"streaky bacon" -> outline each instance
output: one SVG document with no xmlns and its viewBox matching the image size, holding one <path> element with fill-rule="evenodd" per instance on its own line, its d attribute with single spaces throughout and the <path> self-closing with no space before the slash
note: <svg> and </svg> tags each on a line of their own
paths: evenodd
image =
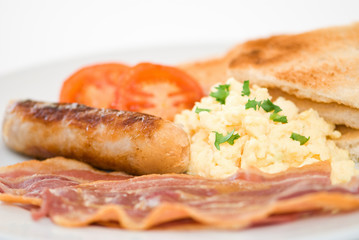
<svg viewBox="0 0 359 240">
<path fill-rule="evenodd" d="M 78 161 L 60 157 L 56 157 L 42 161 L 32 160 L 17 164 L 0 168 L 0 200 L 5 202 L 26 204 L 41 205 L 42 199 L 41 200 L 42 194 L 46 189 L 51 189 L 60 187 L 77 185 L 81 183 L 92 182 L 98 180 L 122 180 L 132 177 L 132 176 L 119 172 L 113 172 L 109 173 L 96 170 L 88 165 Z"/>
<path fill-rule="evenodd" d="M 35 220 L 48 215 L 56 223 L 63 226 L 85 226 L 93 223 L 116 222 L 122 227 L 128 229 L 148 229 L 166 223 L 183 219 L 191 219 L 202 225 L 214 228 L 237 229 L 254 225 L 292 220 L 305 215 L 355 210 L 359 208 L 359 179 L 357 178 L 345 185 L 332 185 L 330 181 L 330 168 L 328 162 L 297 169 L 292 169 L 287 172 L 273 175 L 259 173 L 254 171 L 250 173 L 240 172 L 235 176 L 222 180 L 216 180 L 180 174 L 149 175 L 132 178 L 120 181 L 100 181 L 46 190 L 43 196 L 43 203 L 40 209 L 32 212 Z"/>
<path fill-rule="evenodd" d="M 359 178 L 353 178 L 351 182 L 344 185 L 332 185 L 330 181 L 330 164 L 326 162 L 300 168 L 293 169 L 277 174 L 265 174 L 256 170 L 240 171 L 235 175 L 227 179 L 216 180 L 182 174 L 147 175 L 135 177 L 120 173 L 109 173 L 96 170 L 84 163 L 62 158 L 55 158 L 44 161 L 30 161 L 6 167 L 0 168 L 0 200 L 16 203 L 32 204 L 41 208 L 30 208 L 34 219 L 48 216 L 57 224 L 64 226 L 84 226 L 95 223 L 107 226 L 117 225 L 127 229 L 141 229 L 175 227 L 188 225 L 197 228 L 214 228 L 233 229 L 292 221 L 299 218 L 321 214 L 328 214 L 359 209 Z"/>
</svg>

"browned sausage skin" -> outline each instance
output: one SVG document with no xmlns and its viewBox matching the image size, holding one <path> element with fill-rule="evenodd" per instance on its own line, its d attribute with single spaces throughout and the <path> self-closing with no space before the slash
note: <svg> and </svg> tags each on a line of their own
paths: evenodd
<svg viewBox="0 0 359 240">
<path fill-rule="evenodd" d="M 120 111 L 109 109 L 97 109 L 78 104 L 47 103 L 26 100 L 10 103 L 7 108 L 3 124 L 3 139 L 8 147 L 18 152 L 37 158 L 47 158 L 57 156 L 62 156 L 77 159 L 103 169 L 124 171 L 135 175 L 155 173 L 180 173 L 186 171 L 189 159 L 189 142 L 187 134 L 179 127 L 173 123 L 155 116 L 134 112 Z"/>
</svg>

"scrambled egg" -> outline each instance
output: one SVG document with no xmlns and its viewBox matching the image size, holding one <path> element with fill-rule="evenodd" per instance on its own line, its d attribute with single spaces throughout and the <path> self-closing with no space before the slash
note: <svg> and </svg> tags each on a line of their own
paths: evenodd
<svg viewBox="0 0 359 240">
<path fill-rule="evenodd" d="M 214 178 L 225 178 L 235 173 L 238 168 L 247 169 L 251 167 L 255 167 L 266 173 L 275 173 L 283 171 L 291 167 L 300 167 L 305 165 L 327 160 L 331 162 L 332 168 L 331 179 L 333 183 L 340 183 L 349 181 L 356 173 L 355 164 L 350 158 L 346 150 L 338 148 L 332 140 L 340 137 L 340 132 L 334 130 L 334 125 L 326 122 L 320 117 L 317 112 L 311 109 L 300 113 L 294 103 L 283 98 L 279 98 L 273 103 L 283 109 L 277 114 L 287 117 L 287 123 L 277 122 L 270 119 L 271 112 L 266 112 L 262 107 L 245 109 L 246 103 L 250 100 L 262 101 L 271 98 L 266 88 L 261 88 L 257 86 L 251 86 L 249 96 L 242 95 L 243 84 L 233 79 L 228 79 L 229 93 L 223 105 L 213 96 L 204 97 L 200 102 L 196 103 L 193 109 L 184 111 L 175 117 L 175 122 L 182 125 L 190 137 L 191 147 L 188 174 Z M 216 135 L 221 134 L 225 136 L 231 132 L 240 135 L 230 141 L 219 144 L 220 150 L 215 146 Z M 303 144 L 290 138 L 292 133 L 297 133 L 310 139 Z M 207 109 L 199 113 L 198 109 Z M 212 92 L 217 90 L 213 87 Z"/>
</svg>

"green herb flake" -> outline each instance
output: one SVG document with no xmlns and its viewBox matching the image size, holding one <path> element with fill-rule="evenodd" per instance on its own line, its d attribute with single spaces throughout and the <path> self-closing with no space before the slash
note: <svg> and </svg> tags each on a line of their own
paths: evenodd
<svg viewBox="0 0 359 240">
<path fill-rule="evenodd" d="M 253 108 L 255 110 L 259 109 L 261 105 L 261 102 L 260 101 L 252 100 L 249 99 L 247 103 L 245 105 L 245 109 Z"/>
<path fill-rule="evenodd" d="M 195 113 L 199 114 L 198 113 L 205 111 L 208 112 L 212 111 L 210 109 L 200 108 L 196 107 L 195 112 Z"/>
<path fill-rule="evenodd" d="M 233 145 L 235 140 L 241 137 L 240 136 L 238 133 L 234 134 L 234 130 L 235 132 L 234 128 L 232 131 L 225 136 L 222 135 L 224 134 L 219 133 L 215 131 L 214 130 L 215 136 L 215 140 L 214 144 L 217 149 L 220 150 L 220 146 L 219 145 L 223 143 L 227 142 L 231 145 Z"/>
<path fill-rule="evenodd" d="M 274 114 L 273 112 L 270 116 L 270 119 L 274 121 L 275 122 L 287 123 L 288 121 L 286 116 L 282 116 L 274 112 Z"/>
<path fill-rule="evenodd" d="M 300 143 L 300 145 L 302 145 L 306 143 L 310 138 L 310 135 L 308 138 L 299 134 L 292 132 L 291 136 L 289 137 L 292 139 L 296 141 L 299 141 Z"/>
<path fill-rule="evenodd" d="M 243 89 L 241 93 L 243 93 L 240 95 L 244 96 L 248 96 L 250 95 L 249 80 L 247 80 L 243 82 Z"/>
<path fill-rule="evenodd" d="M 277 113 L 283 110 L 277 105 L 276 105 L 268 99 L 263 101 L 262 102 L 261 106 L 266 112 L 270 112 L 274 110 L 274 113 Z"/>
<path fill-rule="evenodd" d="M 215 98 L 216 100 L 217 101 L 221 103 L 221 104 L 225 104 L 225 101 L 229 94 L 229 89 L 230 85 L 228 84 L 223 84 L 225 85 L 220 85 L 214 88 L 218 89 L 217 90 L 216 92 L 212 92 L 211 91 L 210 96 Z"/>
</svg>

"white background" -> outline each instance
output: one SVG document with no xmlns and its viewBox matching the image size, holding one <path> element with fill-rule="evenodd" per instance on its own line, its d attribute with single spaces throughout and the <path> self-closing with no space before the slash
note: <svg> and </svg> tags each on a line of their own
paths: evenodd
<svg viewBox="0 0 359 240">
<path fill-rule="evenodd" d="M 68 58 L 141 47 L 231 42 L 235 43 L 246 39 L 280 33 L 298 32 L 333 25 L 347 24 L 359 20 L 359 1 L 351 0 L 334 0 L 318 1 L 312 0 L 290 1 L 279 0 L 263 1 L 254 0 L 250 1 L 242 1 L 224 0 L 220 1 L 200 0 L 183 1 L 177 0 L 124 0 L 120 1 L 110 0 L 99 1 L 80 0 L 0 0 L 0 75 L 8 73 L 40 64 Z"/>
</svg>

